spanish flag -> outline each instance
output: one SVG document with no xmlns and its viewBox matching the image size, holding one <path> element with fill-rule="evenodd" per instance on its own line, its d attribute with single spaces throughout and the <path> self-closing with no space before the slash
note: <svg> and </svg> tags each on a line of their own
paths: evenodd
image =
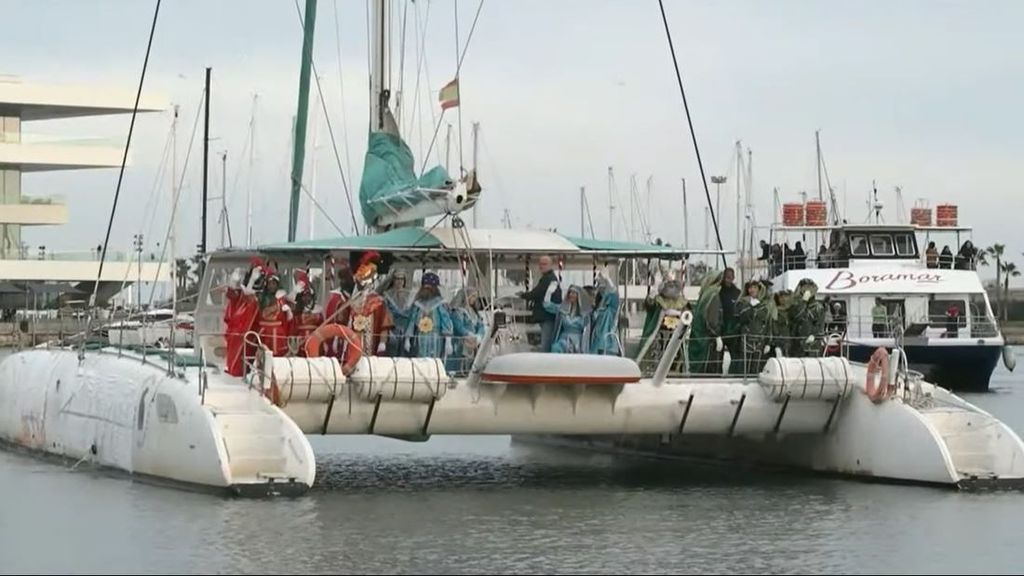
<svg viewBox="0 0 1024 576">
<path fill-rule="evenodd" d="M 439 93 L 439 100 L 442 110 L 458 106 L 459 104 L 459 96 L 458 77 L 444 86 Z"/>
</svg>

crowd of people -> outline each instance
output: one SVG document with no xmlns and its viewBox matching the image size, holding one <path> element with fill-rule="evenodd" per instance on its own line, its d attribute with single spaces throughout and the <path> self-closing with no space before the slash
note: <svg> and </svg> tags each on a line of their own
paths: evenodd
<svg viewBox="0 0 1024 576">
<path fill-rule="evenodd" d="M 810 279 L 801 280 L 794 291 L 781 291 L 769 296 L 768 281 L 753 280 L 746 283 L 741 291 L 735 284 L 734 269 L 727 268 L 721 272 L 705 275 L 696 302 L 686 302 L 679 281 L 669 279 L 662 283 L 656 296 L 647 298 L 645 305 L 647 313 L 642 339 L 645 344 L 651 338 L 659 343 L 655 346 L 645 345 L 643 349 L 656 359 L 664 352 L 675 322 L 664 322 L 673 311 L 689 310 L 692 315 L 687 351 L 690 372 L 701 374 L 749 374 L 759 372 L 769 356 L 779 354 L 795 357 L 806 356 L 819 356 L 824 352 L 826 324 L 839 320 L 837 311 L 827 309 L 828 302 L 817 299 L 817 285 Z M 727 350 L 732 363 L 725 366 L 724 359 Z"/>
<path fill-rule="evenodd" d="M 776 276 L 785 271 L 806 269 L 810 267 L 823 268 L 841 268 L 849 266 L 850 257 L 867 256 L 871 254 L 864 236 L 857 236 L 852 249 L 846 236 L 834 231 L 828 247 L 823 243 L 818 249 L 814 258 L 810 258 L 799 240 L 792 249 L 788 242 L 769 244 L 764 240 L 760 241 L 761 253 L 757 260 L 766 262 L 771 276 Z M 925 261 L 928 268 L 939 269 L 975 270 L 978 262 L 978 249 L 967 239 L 954 256 L 948 244 L 939 252 L 934 241 L 930 241 L 925 252 Z"/>
<path fill-rule="evenodd" d="M 300 355 L 329 355 L 345 359 L 354 346 L 362 356 L 395 356 L 444 358 L 447 370 L 467 371 L 477 348 L 486 334 L 486 324 L 476 289 L 468 287 L 459 290 L 449 303 L 442 297 L 439 275 L 425 271 L 415 294 L 409 287 L 407 275 L 399 268 L 380 278 L 377 274 L 382 260 L 377 252 L 369 252 L 360 259 L 354 273 L 343 261 L 332 278 L 333 287 L 321 308 L 308 272 L 296 270 L 291 292 L 281 290 L 281 278 L 272 266 L 257 259 L 252 262 L 248 272 L 235 271 L 228 283 L 224 316 L 228 373 L 240 377 L 246 372 L 245 359 L 254 357 L 256 341 L 247 335 L 255 333 L 261 343 L 275 356 Z M 309 342 L 322 328 L 333 324 L 346 327 L 345 337 L 330 336 L 310 349 Z"/>
<path fill-rule="evenodd" d="M 379 277 L 380 255 L 371 251 L 360 258 L 353 273 L 344 261 L 330 276 L 332 288 L 321 306 L 307 271 L 295 271 L 290 292 L 284 290 L 276 268 L 256 258 L 246 272 L 236 268 L 228 284 L 224 317 L 228 373 L 241 377 L 246 372 L 245 359 L 254 357 L 257 341 L 275 356 L 331 355 L 342 359 L 355 346 L 361 356 L 421 357 L 443 358 L 447 370 L 462 374 L 470 369 L 477 350 L 489 331 L 478 290 L 469 286 L 459 289 L 449 302 L 442 296 L 440 277 L 425 270 L 414 293 L 405 271 L 396 268 Z M 816 298 L 817 286 L 810 280 L 801 281 L 794 293 L 785 291 L 769 296 L 767 281 L 750 281 L 740 290 L 735 284 L 735 272 L 730 268 L 706 276 L 695 302 L 687 302 L 680 282 L 669 276 L 644 302 L 645 319 L 641 344 L 655 356 L 664 352 L 666 339 L 687 309 L 693 316 L 687 351 L 691 373 L 721 373 L 724 350 L 728 350 L 733 361 L 730 372 L 758 372 L 766 358 L 778 350 L 792 356 L 821 355 L 827 317 L 833 321 L 836 314 Z M 539 351 L 564 354 L 623 355 L 627 353 L 620 337 L 620 297 L 613 281 L 598 273 L 592 286 L 569 285 L 565 289 L 548 256 L 539 259 L 540 276 L 531 289 L 516 294 L 530 306 L 529 321 L 539 327 Z M 347 336 L 318 337 L 322 327 L 333 324 L 345 327 Z"/>
</svg>

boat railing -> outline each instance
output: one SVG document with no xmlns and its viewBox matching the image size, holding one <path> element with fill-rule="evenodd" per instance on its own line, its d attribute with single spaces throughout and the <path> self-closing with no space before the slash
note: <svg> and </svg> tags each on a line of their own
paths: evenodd
<svg viewBox="0 0 1024 576">
<path fill-rule="evenodd" d="M 702 337 L 685 336 L 676 358 L 669 367 L 668 376 L 678 378 L 696 377 L 705 378 L 756 378 L 769 358 L 774 356 L 799 357 L 849 356 L 849 346 L 842 332 L 826 332 L 812 337 L 810 341 L 805 337 L 766 335 L 751 336 L 746 334 Z M 643 357 L 637 357 L 647 342 L 640 338 L 625 338 L 625 355 L 636 360 L 644 377 L 653 377 L 662 360 L 671 334 L 655 334 Z M 721 340 L 721 350 L 717 349 Z"/>
<path fill-rule="evenodd" d="M 908 338 L 918 337 L 933 338 L 981 338 L 998 336 L 999 328 L 995 319 L 984 316 L 967 316 L 963 314 L 955 316 L 943 314 L 922 314 L 909 316 L 906 320 L 891 314 L 886 316 L 884 322 L 878 322 L 873 315 L 858 315 L 835 317 L 827 321 L 829 328 L 835 331 L 845 332 L 855 338 L 894 338 L 897 330 L 902 329 Z"/>
<path fill-rule="evenodd" d="M 815 250 L 810 250 L 800 254 L 781 254 L 769 252 L 766 256 L 763 252 L 756 257 L 757 265 L 766 267 L 768 276 L 774 277 L 791 270 L 845 268 L 849 266 L 850 260 L 873 257 L 879 259 L 888 258 L 883 256 L 872 256 L 867 253 L 862 254 L 840 253 L 829 251 L 823 254 Z M 925 253 L 915 257 L 892 255 L 896 259 L 912 261 L 924 267 L 934 269 L 977 270 L 978 258 L 966 258 L 956 255 L 934 257 L 930 259 Z"/>
</svg>

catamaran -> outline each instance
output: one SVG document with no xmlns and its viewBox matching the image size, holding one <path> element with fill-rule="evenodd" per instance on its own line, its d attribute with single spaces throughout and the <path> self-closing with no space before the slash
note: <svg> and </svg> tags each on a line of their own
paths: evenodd
<svg viewBox="0 0 1024 576">
<path fill-rule="evenodd" d="M 483 191 L 474 171 L 453 179 L 438 168 L 417 177 L 408 148 L 390 124 L 388 65 L 389 1 L 373 1 L 372 125 L 360 196 L 369 235 L 290 242 L 207 253 L 194 319 L 194 351 L 108 344 L 50 345 L 14 353 L 0 363 L 0 440 L 19 447 L 163 481 L 245 495 L 303 494 L 315 484 L 315 455 L 306 435 L 327 434 L 375 435 L 420 442 L 436 434 L 501 434 L 530 440 L 633 447 L 652 452 L 786 464 L 806 470 L 958 487 L 975 484 L 1014 486 L 1024 480 L 1024 443 L 1005 423 L 909 370 L 903 348 L 875 349 L 867 366 L 842 355 L 826 357 L 771 357 L 756 371 L 741 374 L 696 372 L 686 352 L 692 318 L 681 312 L 659 326 L 657 346 L 622 339 L 621 354 L 557 354 L 537 350 L 541 328 L 525 321 L 525 303 L 515 294 L 533 283 L 542 255 L 554 259 L 565 282 L 613 281 L 636 260 L 680 262 L 689 256 L 687 249 L 569 237 L 549 231 L 473 228 L 460 217 Z M 322 307 L 340 286 L 336 262 L 359 262 L 369 251 L 381 254 L 380 278 L 406 277 L 446 288 L 475 287 L 485 305 L 485 331 L 433 355 L 390 354 L 357 345 L 347 336 L 372 324 L 356 320 L 343 328 L 330 317 L 307 339 L 290 338 L 285 348 L 248 329 L 243 374 L 229 374 L 224 314 L 229 290 L 256 258 L 274 262 L 284 290 L 301 281 L 314 288 Z M 416 322 L 407 338 L 458 337 L 434 322 Z M 338 335 L 348 340 L 341 356 L 315 344 Z M 379 288 L 368 275 L 350 302 Z M 455 349 L 464 351 L 460 362 L 451 362 Z M 427 228 L 421 219 L 439 219 Z"/>
</svg>

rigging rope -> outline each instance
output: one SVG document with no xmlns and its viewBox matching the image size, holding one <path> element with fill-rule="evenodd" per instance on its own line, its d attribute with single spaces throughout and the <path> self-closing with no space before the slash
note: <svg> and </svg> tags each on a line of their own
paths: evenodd
<svg viewBox="0 0 1024 576">
<path fill-rule="evenodd" d="M 475 30 L 484 0 L 480 0 L 465 44 L 462 48 L 461 53 L 457 50 L 457 57 L 458 59 L 455 77 L 457 84 L 459 79 L 462 65 Z M 434 147 L 440 127 L 444 117 L 444 111 L 442 111 L 442 115 L 437 121 L 428 151 L 424 158 L 424 162 L 420 172 L 426 168 L 426 159 Z M 462 167 L 462 141 L 461 118 L 461 86 L 459 86 L 460 103 L 458 107 L 459 121 L 460 125 L 459 136 L 460 140 L 459 144 L 460 148 L 460 170 Z M 457 27 L 457 16 L 456 18 L 456 29 Z M 428 83 L 429 81 L 429 72 L 428 74 Z M 432 112 L 434 107 L 431 107 Z M 457 29 L 456 36 L 458 36 Z"/>
<path fill-rule="evenodd" d="M 454 0 L 455 54 L 457 61 L 457 68 L 455 76 L 455 80 L 459 95 L 459 105 L 457 106 L 458 126 L 459 131 L 458 138 L 459 151 L 460 173 L 460 177 L 465 173 L 463 147 L 463 133 L 461 96 L 462 92 L 459 80 L 460 75 L 461 61 L 460 55 L 461 47 L 459 39 L 458 4 L 458 0 Z"/>
<path fill-rule="evenodd" d="M 338 19 L 337 0 L 334 0 L 334 18 L 336 37 L 339 85 L 341 104 L 341 113 L 343 140 L 345 151 L 346 171 L 352 175 L 347 128 L 348 123 L 346 111 L 344 89 L 344 77 L 342 69 L 342 57 L 339 22 Z"/>
<path fill-rule="evenodd" d="M 113 202 L 98 267 L 97 277 L 89 303 L 90 312 L 87 319 L 86 334 L 90 333 L 93 316 L 93 308 L 95 307 L 106 255 L 122 184 L 128 154 L 136 120 L 150 54 L 160 7 L 161 0 L 157 0 L 156 3 L 142 70 L 140 77 L 121 165 Z M 87 337 L 82 339 L 82 347 L 79 352 L 79 358 L 83 359 Z"/>
<path fill-rule="evenodd" d="M 396 95 L 396 111 L 399 115 L 399 133 L 401 133 L 401 128 L 402 124 L 405 119 L 404 110 L 402 110 L 401 101 L 404 94 L 404 66 L 406 47 L 406 30 L 408 7 L 407 2 L 403 11 L 401 23 L 400 50 L 399 85 Z"/>
<path fill-rule="evenodd" d="M 700 155 L 699 148 L 693 126 L 692 119 L 690 114 L 676 55 L 664 7 L 663 0 L 659 0 L 659 5 L 664 26 L 675 70 L 676 77 L 682 98 L 697 159 L 701 174 L 701 178 L 705 193 L 707 202 L 714 227 L 719 250 L 722 250 L 722 245 L 721 236 L 714 208 L 711 205 L 711 198 L 706 176 L 702 161 Z M 723 267 L 727 266 L 725 254 L 721 254 Z"/>
<path fill-rule="evenodd" d="M 354 234 L 359 235 L 359 228 L 356 220 L 353 202 L 351 193 L 345 173 L 343 169 L 335 136 L 321 85 L 318 71 L 315 64 L 315 60 L 311 57 L 310 61 L 318 92 L 321 105 L 324 115 L 332 145 L 333 152 L 342 181 L 343 187 L 350 213 Z M 301 29 L 305 26 L 303 17 L 297 0 L 294 2 Z"/>
</svg>

